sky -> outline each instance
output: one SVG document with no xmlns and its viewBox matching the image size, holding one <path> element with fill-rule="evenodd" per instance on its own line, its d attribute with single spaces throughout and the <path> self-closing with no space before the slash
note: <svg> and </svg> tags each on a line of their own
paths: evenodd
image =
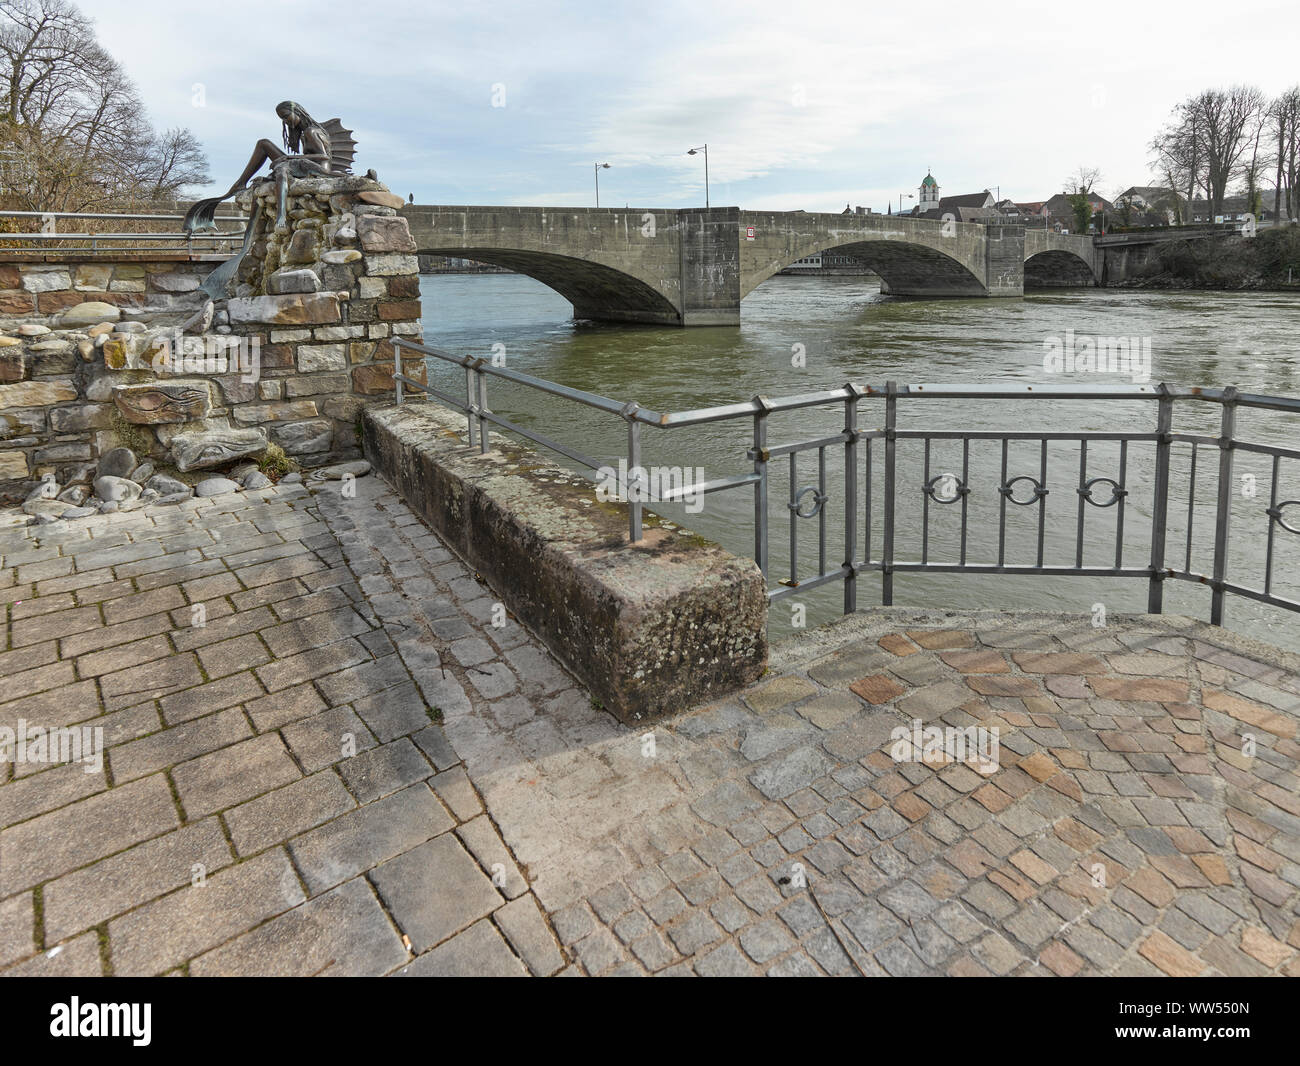
<svg viewBox="0 0 1300 1066">
<path fill-rule="evenodd" d="M 259 137 L 279 142 L 278 101 L 296 99 L 319 121 L 336 116 L 356 132 L 358 172 L 372 168 L 393 191 L 418 203 L 591 206 L 599 162 L 601 206 L 678 207 L 704 204 L 704 156 L 686 150 L 708 144 L 709 202 L 755 210 L 842 210 L 845 204 L 909 210 L 922 177 L 931 169 L 945 195 L 990 189 L 1003 198 L 1040 201 L 1058 192 L 1081 166 L 1098 168 L 1103 195 L 1150 182 L 1148 145 L 1178 101 L 1204 88 L 1251 81 L 1272 96 L 1300 80 L 1300 9 L 1293 0 L 1130 4 L 1098 0 L 1082 6 L 1040 3 L 816 3 L 716 0 L 551 3 L 540 0 L 363 3 L 334 0 L 225 0 L 212 16 L 172 0 L 81 0 L 101 39 L 137 84 L 154 125 L 191 127 L 208 153 L 215 191 L 223 191 L 242 169 Z"/>
</svg>

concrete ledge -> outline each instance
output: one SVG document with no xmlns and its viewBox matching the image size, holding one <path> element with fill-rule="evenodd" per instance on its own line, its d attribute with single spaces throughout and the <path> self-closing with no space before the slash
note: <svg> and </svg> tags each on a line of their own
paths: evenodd
<svg viewBox="0 0 1300 1066">
<path fill-rule="evenodd" d="M 538 453 L 497 436 L 495 449 L 484 457 L 464 443 L 465 417 L 428 402 L 367 407 L 363 420 L 365 455 L 425 520 L 491 585 L 508 609 L 533 630 L 606 707 L 627 723 L 674 714 L 742 687 L 763 675 L 767 658 L 765 585 L 758 567 L 685 530 L 666 528 L 647 512 L 643 543 L 628 544 L 625 507 L 598 503 L 591 483 L 544 460 Z"/>
</svg>

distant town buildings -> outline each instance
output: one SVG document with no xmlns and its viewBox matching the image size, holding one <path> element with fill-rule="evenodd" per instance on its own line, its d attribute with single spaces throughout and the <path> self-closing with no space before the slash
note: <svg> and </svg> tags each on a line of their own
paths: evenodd
<svg viewBox="0 0 1300 1066">
<path fill-rule="evenodd" d="M 944 196 L 936 178 L 928 169 L 918 188 L 917 204 L 905 214 L 910 217 L 968 222 L 1023 224 L 1029 226 L 1045 226 L 1057 230 L 1074 230 L 1078 225 L 1070 193 L 1061 192 L 1041 201 L 997 200 L 988 189 L 979 192 Z M 1093 217 L 1088 228 L 1144 227 L 1213 222 L 1217 220 L 1243 222 L 1251 211 L 1246 195 L 1227 196 L 1220 212 L 1211 213 L 1204 199 L 1196 198 L 1189 203 L 1186 197 L 1173 190 L 1158 186 L 1131 186 L 1117 196 L 1114 202 L 1094 191 L 1087 194 Z M 1274 189 L 1260 189 L 1255 220 L 1268 226 L 1274 223 Z M 1286 204 L 1288 192 L 1283 189 L 1280 202 Z"/>
<path fill-rule="evenodd" d="M 982 192 L 941 197 L 939 185 L 931 173 L 927 172 L 919 187 L 918 201 L 909 214 L 913 217 L 932 219 L 949 219 L 962 222 L 995 220 L 1000 216 L 994 205 L 996 199 L 987 189 Z"/>
</svg>

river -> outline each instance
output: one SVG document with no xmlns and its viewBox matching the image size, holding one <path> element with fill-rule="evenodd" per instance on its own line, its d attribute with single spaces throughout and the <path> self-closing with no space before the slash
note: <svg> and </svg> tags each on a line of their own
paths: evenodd
<svg viewBox="0 0 1300 1066">
<path fill-rule="evenodd" d="M 1150 345 L 1150 381 L 1300 396 L 1300 298 L 1292 294 L 1060 289 L 1015 300 L 900 300 L 881 296 L 875 281 L 853 277 L 775 277 L 744 299 L 740 327 L 680 329 L 574 322 L 569 302 L 540 283 L 521 275 L 429 275 L 421 278 L 426 343 L 448 351 L 490 357 L 496 350 L 513 369 L 660 411 L 680 411 L 765 396 L 785 396 L 853 382 L 1095 384 L 1133 381 L 1134 373 L 1050 373 L 1044 366 L 1045 342 L 1074 337 L 1134 337 Z M 897 574 L 893 601 L 898 605 L 1043 609 L 1094 614 L 1146 610 L 1147 582 L 1139 578 L 924 574 Z M 1156 422 L 1152 401 L 900 401 L 900 429 L 1150 431 Z M 491 408 L 598 458 L 616 463 L 626 442 L 622 420 L 498 381 L 488 383 Z M 747 472 L 751 423 L 746 420 L 672 431 L 644 430 L 645 464 L 700 468 L 709 479 Z M 1229 578 L 1261 586 L 1271 474 L 1266 459 L 1237 453 Z M 1046 563 L 1073 563 L 1079 501 L 1078 445 L 1063 442 L 1050 445 L 1045 518 Z M 754 556 L 752 489 L 708 494 L 701 510 L 665 505 L 659 512 L 744 556 Z M 997 561 L 1000 444 L 972 443 L 967 557 L 976 563 Z M 1143 567 L 1149 560 L 1154 447 L 1136 441 L 1128 448 L 1123 564 Z M 922 457 L 919 441 L 899 444 L 899 524 L 896 558 L 919 558 Z M 1300 619 L 1288 612 L 1229 595 L 1226 625 L 1288 647 L 1300 648 Z M 1217 451 L 1202 447 L 1198 463 L 1192 569 L 1211 570 L 1214 527 L 1205 517 L 1217 484 Z M 789 578 L 788 460 L 771 466 L 771 578 Z M 768 444 L 814 438 L 843 428 L 842 405 L 772 416 Z M 1184 560 L 1190 448 L 1174 447 L 1167 561 L 1179 567 Z M 1242 410 L 1237 435 L 1268 443 L 1300 446 L 1300 418 Z M 1278 528 L 1274 552 L 1274 593 L 1300 600 L 1300 537 Z M 1116 507 L 1087 509 L 1085 564 L 1114 564 Z M 828 563 L 842 562 L 842 445 L 828 449 Z M 1007 507 L 1006 562 L 1033 562 L 1038 507 Z M 1209 591 L 1201 585 L 1167 580 L 1164 610 L 1209 620 Z M 959 507 L 931 505 L 931 560 L 956 552 Z M 840 585 L 797 593 L 810 625 L 832 620 L 842 610 Z M 1179 403 L 1175 428 L 1217 434 L 1219 405 Z M 1118 444 L 1091 445 L 1087 475 L 1119 478 Z M 1007 476 L 1039 474 L 1039 444 L 1012 443 Z M 800 577 L 816 573 L 816 519 L 799 523 Z M 930 474 L 961 471 L 961 444 L 935 443 Z M 1300 499 L 1300 461 L 1282 461 L 1279 500 Z M 462 395 L 464 373 L 433 361 L 431 381 Z M 770 621 L 775 639 L 797 619 L 790 601 L 775 604 Z M 858 607 L 879 603 L 879 574 L 859 578 Z M 817 459 L 815 451 L 800 456 L 798 487 L 815 483 Z M 884 404 L 863 400 L 860 425 L 879 427 Z M 873 551 L 879 558 L 881 466 L 877 465 Z M 1300 528 L 1299 505 L 1286 514 Z"/>
</svg>

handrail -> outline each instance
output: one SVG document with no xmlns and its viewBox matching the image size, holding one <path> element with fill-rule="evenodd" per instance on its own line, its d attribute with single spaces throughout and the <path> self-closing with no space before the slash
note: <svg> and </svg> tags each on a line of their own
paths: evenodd
<svg viewBox="0 0 1300 1066">
<path fill-rule="evenodd" d="M 97 212 L 22 211 L 18 210 L 0 210 L 0 217 L 76 218 L 92 218 L 122 220 L 167 221 L 181 221 L 186 217 L 181 214 L 144 214 Z M 217 220 L 243 221 L 248 222 L 248 215 L 218 215 Z"/>
<path fill-rule="evenodd" d="M 0 211 L 0 218 L 41 219 L 42 229 L 36 232 L 0 233 L 0 254 L 19 256 L 44 255 L 56 252 L 64 254 L 94 254 L 110 250 L 115 253 L 150 251 L 148 245 L 161 245 L 196 253 L 196 242 L 212 242 L 203 248 L 213 253 L 245 238 L 248 219 L 240 215 L 217 215 L 218 220 L 244 224 L 239 229 L 186 233 L 179 226 L 173 231 L 129 232 L 117 227 L 104 231 L 60 232 L 57 227 L 59 219 L 104 220 L 111 222 L 179 222 L 186 217 L 178 214 L 98 212 Z"/>
<path fill-rule="evenodd" d="M 880 572 L 882 603 L 892 604 L 895 573 L 1046 574 L 1061 576 L 1146 577 L 1149 612 L 1162 611 L 1164 581 L 1171 578 L 1203 584 L 1212 590 L 1210 622 L 1221 625 L 1227 593 L 1299 613 L 1300 602 L 1274 589 L 1274 542 L 1279 531 L 1300 536 L 1300 500 L 1282 498 L 1279 476 L 1281 462 L 1300 462 L 1300 448 L 1241 439 L 1236 432 L 1236 411 L 1249 408 L 1300 415 L 1300 397 L 1242 393 L 1234 387 L 1188 387 L 1163 384 L 1046 385 L 933 383 L 844 386 L 777 398 L 764 397 L 696 410 L 659 412 L 492 364 L 488 359 L 456 355 L 396 336 L 395 399 L 401 405 L 407 386 L 466 414 L 469 444 L 489 452 L 491 426 L 515 433 L 617 483 L 620 498 L 628 503 L 629 541 L 642 539 L 643 505 L 748 487 L 754 492 L 754 560 L 769 574 L 769 470 L 774 461 L 789 464 L 790 575 L 768 590 L 769 603 L 835 581 L 843 581 L 845 612 L 855 610 L 857 576 L 873 570 Z M 1158 411 L 1153 430 L 983 429 L 899 428 L 899 402 L 956 399 L 1154 401 Z M 752 472 L 659 492 L 641 465 L 641 427 L 672 429 L 730 420 L 749 420 L 753 426 Z M 627 429 L 626 464 L 617 472 L 567 445 L 491 410 L 486 399 L 489 377 L 518 384 L 624 419 Z M 1261 500 L 1257 516 L 1267 518 L 1267 553 L 1261 588 L 1229 578 L 1229 532 L 1234 488 L 1233 463 L 1237 453 L 1271 460 L 1267 508 Z M 971 443 L 1001 444 L 1001 474 L 987 499 L 997 505 L 997 562 L 967 560 Z M 898 449 L 903 443 L 924 449 L 920 559 L 896 558 L 897 501 L 900 493 Z M 1124 561 L 1126 498 L 1150 483 L 1139 478 L 1130 490 L 1129 450 L 1154 449 L 1155 477 L 1150 503 L 1151 529 L 1149 561 L 1144 566 Z M 1218 454 L 1212 570 L 1193 568 L 1197 462 L 1203 448 Z M 837 405 L 844 409 L 843 430 L 780 444 L 769 444 L 768 420 L 781 413 Z M 1165 563 L 1174 446 L 1191 459 L 1187 495 L 1185 560 L 1173 567 Z M 1046 497 L 1077 499 L 1077 533 L 1072 562 L 1046 559 Z M 458 366 L 465 371 L 465 400 L 411 377 L 399 368 L 405 350 Z M 844 562 L 836 564 L 828 556 L 827 502 L 834 498 L 828 482 L 827 450 L 843 448 Z M 930 559 L 930 512 L 946 505 L 960 505 L 960 557 L 955 560 Z M 1095 547 L 1085 528 L 1089 511 L 1114 507 L 1116 518 L 1113 565 L 1085 564 L 1086 547 Z M 1173 410 L 1178 402 L 1216 404 L 1221 410 L 1219 434 L 1174 429 Z M 817 574 L 801 575 L 797 537 L 802 520 L 817 519 Z M 1007 540 L 1009 508 L 1037 508 L 1036 537 Z M 961 473 L 931 471 L 932 445 L 962 446 Z M 883 546 L 873 555 L 872 506 L 883 451 Z M 1089 469 L 1089 446 L 1100 443 L 1118 449 L 1118 466 L 1105 475 Z M 1037 445 L 1033 471 L 1012 475 L 1009 447 Z M 861 428 L 858 422 L 862 402 L 883 403 L 883 428 Z M 798 458 L 805 452 L 817 452 L 816 482 L 799 488 Z M 1061 449 L 1077 448 L 1077 472 L 1059 473 Z M 1006 556 L 1033 543 L 1033 561 L 1018 562 Z M 864 540 L 857 534 L 860 500 L 865 504 Z M 865 470 L 865 494 L 860 485 L 859 469 Z"/>
<path fill-rule="evenodd" d="M 1038 396 L 1059 399 L 1106 399 L 1159 400 L 1164 389 L 1174 397 L 1218 403 L 1227 402 L 1228 390 L 1221 388 L 1124 384 L 1043 385 L 922 383 L 896 386 L 896 395 L 932 399 L 1014 399 Z M 660 413 L 640 407 L 633 417 L 643 424 L 666 428 L 717 421 L 768 411 L 792 410 L 847 400 L 853 388 L 859 397 L 885 397 L 889 391 L 889 384 L 864 385 L 855 383 L 835 388 L 769 400 L 761 398 L 692 411 Z M 471 356 L 459 356 L 399 337 L 393 339 L 394 345 L 466 367 L 477 365 L 479 372 L 519 383 L 617 414 L 627 406 L 626 402 L 565 386 Z M 1231 402 L 1239 406 L 1300 412 L 1300 398 L 1231 392 Z"/>
<path fill-rule="evenodd" d="M 243 240 L 243 232 L 231 232 L 219 231 L 187 234 L 181 232 L 169 233 L 96 232 L 22 233 L 0 233 L 0 240 L 57 241 L 79 239 L 84 240 L 107 241 L 119 240 L 162 241 L 166 240 L 184 242 L 195 240 Z"/>
</svg>

